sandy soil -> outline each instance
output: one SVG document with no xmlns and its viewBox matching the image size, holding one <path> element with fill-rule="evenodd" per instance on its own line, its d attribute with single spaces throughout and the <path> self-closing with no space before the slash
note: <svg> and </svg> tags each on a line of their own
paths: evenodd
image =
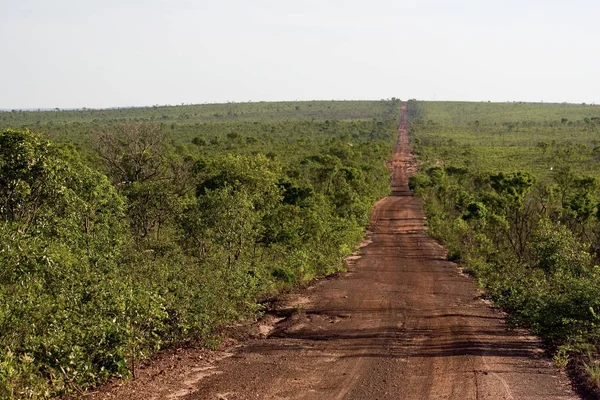
<svg viewBox="0 0 600 400">
<path fill-rule="evenodd" d="M 406 184 L 415 164 L 406 130 L 406 107 L 404 103 L 397 148 L 391 163 L 393 193 L 376 204 L 367 238 L 360 250 L 348 260 L 349 272 L 322 280 L 279 301 L 274 311 L 253 328 L 254 335 L 238 344 L 232 343 L 222 352 L 194 349 L 166 352 L 140 371 L 136 381 L 123 384 L 115 383 L 90 396 L 95 399 L 176 399 L 187 400 L 210 399 L 234 400 L 241 399 L 461 399 L 576 399 L 565 377 L 544 354 L 537 339 L 520 332 L 506 330 L 503 315 L 480 299 L 471 279 L 460 272 L 456 265 L 447 261 L 445 249 L 425 235 L 423 207 L 420 201 L 412 196 Z"/>
</svg>

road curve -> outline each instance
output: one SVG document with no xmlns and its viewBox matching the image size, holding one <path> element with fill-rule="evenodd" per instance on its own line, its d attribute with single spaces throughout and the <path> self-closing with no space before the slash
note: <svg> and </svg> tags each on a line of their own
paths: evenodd
<svg viewBox="0 0 600 400">
<path fill-rule="evenodd" d="M 403 103 L 398 145 L 392 160 L 392 195 L 376 203 L 366 241 L 357 256 L 349 258 L 349 271 L 334 278 L 326 279 L 292 297 L 279 309 L 279 316 L 284 317 L 265 338 L 252 340 L 212 367 L 210 372 L 179 398 L 188 400 L 207 399 L 362 399 L 461 399 L 576 399 L 564 377 L 545 356 L 535 338 L 506 330 L 503 316 L 479 299 L 471 279 L 461 274 L 456 265 L 446 260 L 446 251 L 425 234 L 422 201 L 413 197 L 408 187 L 408 180 L 414 161 L 406 130 L 407 108 Z"/>
</svg>

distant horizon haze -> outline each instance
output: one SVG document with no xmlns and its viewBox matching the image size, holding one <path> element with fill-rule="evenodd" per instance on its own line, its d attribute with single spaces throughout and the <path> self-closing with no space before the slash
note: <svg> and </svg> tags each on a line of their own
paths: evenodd
<svg viewBox="0 0 600 400">
<path fill-rule="evenodd" d="M 22 0 L 5 4 L 0 18 L 0 43 L 4 60 L 0 69 L 0 109 L 104 108 L 259 101 L 362 100 L 396 97 L 402 99 L 511 102 L 600 103 L 600 79 L 596 79 L 600 57 L 595 40 L 600 36 L 600 3 L 586 0 L 561 1 L 507 0 L 491 3 L 472 0 L 373 0 L 367 3 L 356 0 L 306 0 L 300 3 L 260 0 L 250 3 L 239 0 L 210 1 L 206 0 L 95 0 L 80 2 L 73 0 Z"/>
</svg>

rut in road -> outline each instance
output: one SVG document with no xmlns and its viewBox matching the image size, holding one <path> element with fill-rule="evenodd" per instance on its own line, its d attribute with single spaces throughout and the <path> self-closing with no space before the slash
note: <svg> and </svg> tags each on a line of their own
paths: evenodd
<svg viewBox="0 0 600 400">
<path fill-rule="evenodd" d="M 321 282 L 295 295 L 304 304 L 277 325 L 267 338 L 251 340 L 227 358 L 217 362 L 205 376 L 186 391 L 170 396 L 188 400 L 201 399 L 459 399 L 576 399 L 564 377 L 545 356 L 535 338 L 506 330 L 503 316 L 480 300 L 471 279 L 461 274 L 456 265 L 447 261 L 445 250 L 425 234 L 422 201 L 413 197 L 408 187 L 408 178 L 415 164 L 407 133 L 407 105 L 403 103 L 398 143 L 392 161 L 392 196 L 383 199 L 375 205 L 366 244 L 349 263 L 349 272 Z M 293 298 L 287 307 L 294 309 Z"/>
</svg>

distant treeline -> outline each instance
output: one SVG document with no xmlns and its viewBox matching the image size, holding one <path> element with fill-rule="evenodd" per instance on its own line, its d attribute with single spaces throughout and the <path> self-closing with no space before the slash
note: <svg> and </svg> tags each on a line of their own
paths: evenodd
<svg viewBox="0 0 600 400">
<path fill-rule="evenodd" d="M 397 99 L 374 101 L 313 101 L 291 102 L 252 102 L 215 104 L 139 107 L 99 109 L 90 109 L 62 110 L 58 108 L 51 110 L 22 110 L 0 111 L 0 127 L 22 127 L 35 125 L 40 126 L 77 123 L 98 123 L 102 124 L 128 122 L 163 122 L 167 123 L 176 122 L 187 124 L 207 122 L 256 121 L 309 120 L 350 120 L 380 118 L 390 110 L 384 105 Z"/>
</svg>

